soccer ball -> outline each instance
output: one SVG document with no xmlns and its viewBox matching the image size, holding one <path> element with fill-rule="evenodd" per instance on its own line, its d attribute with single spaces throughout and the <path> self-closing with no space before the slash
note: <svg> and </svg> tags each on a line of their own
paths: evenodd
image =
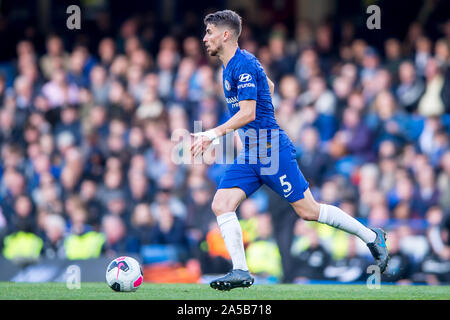
<svg viewBox="0 0 450 320">
<path fill-rule="evenodd" d="M 136 291 L 140 286 L 143 280 L 143 275 L 142 270 L 138 261 L 133 258 L 125 256 L 123 256 L 113 260 L 107 267 L 106 276 L 106 281 L 111 288 L 115 291 L 128 292 Z"/>
</svg>

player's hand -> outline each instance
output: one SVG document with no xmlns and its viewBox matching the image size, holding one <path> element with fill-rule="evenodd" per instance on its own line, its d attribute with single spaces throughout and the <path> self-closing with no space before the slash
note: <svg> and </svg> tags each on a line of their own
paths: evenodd
<svg viewBox="0 0 450 320">
<path fill-rule="evenodd" d="M 214 137 L 217 137 L 213 131 L 209 131 L 205 132 L 200 132 L 192 134 L 190 135 L 195 138 L 194 142 L 191 147 L 191 154 L 195 157 L 199 154 L 206 150 L 212 142 L 217 138 Z"/>
</svg>

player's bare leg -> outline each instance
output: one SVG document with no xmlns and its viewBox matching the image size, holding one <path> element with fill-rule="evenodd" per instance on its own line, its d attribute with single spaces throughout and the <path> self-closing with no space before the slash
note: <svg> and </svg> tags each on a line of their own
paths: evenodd
<svg viewBox="0 0 450 320">
<path fill-rule="evenodd" d="M 241 189 L 236 187 L 237 188 L 233 188 L 219 189 L 217 190 L 213 199 L 211 207 L 214 213 L 217 217 L 231 211 L 234 212 L 243 200 L 245 200 L 246 196 L 245 192 Z"/>
<path fill-rule="evenodd" d="M 311 221 L 315 221 L 329 225 L 357 236 L 365 242 L 373 255 L 382 273 L 386 269 L 389 257 L 385 242 L 386 238 L 385 232 L 381 228 L 370 229 L 366 227 L 354 218 L 349 215 L 336 206 L 329 205 L 316 202 L 308 188 L 304 194 L 304 198 L 297 201 L 291 204 L 297 214 L 305 220 Z"/>
<path fill-rule="evenodd" d="M 212 209 L 216 216 L 220 230 L 228 251 L 231 257 L 233 265 L 233 270 L 223 277 L 214 280 L 209 284 L 212 288 L 220 290 L 228 290 L 239 287 L 248 287 L 252 285 L 254 281 L 248 270 L 246 262 L 241 228 L 235 212 L 237 208 L 246 197 L 245 192 L 239 188 L 228 188 L 226 189 L 218 189 L 214 197 L 212 204 Z"/>
</svg>

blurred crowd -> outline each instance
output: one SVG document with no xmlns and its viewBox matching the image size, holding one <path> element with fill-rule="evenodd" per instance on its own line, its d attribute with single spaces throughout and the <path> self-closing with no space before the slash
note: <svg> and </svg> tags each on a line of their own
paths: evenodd
<svg viewBox="0 0 450 320">
<path fill-rule="evenodd" d="M 0 78 L 0 249 L 5 258 L 21 262 L 34 261 L 40 257 L 48 258 L 89 259 L 102 255 L 139 254 L 145 265 L 170 261 L 197 263 L 204 274 L 227 272 L 231 265 L 211 208 L 212 197 L 227 165 L 213 164 L 175 165 L 172 156 L 177 144 L 170 135 L 178 128 L 193 132 L 194 120 L 200 120 L 205 131 L 229 119 L 223 94 L 220 62 L 215 58 L 206 57 L 199 34 L 181 38 L 166 34 L 156 44 L 149 35 L 144 21 L 131 18 L 122 23 L 117 34 L 101 35 L 94 50 L 82 42 L 68 44 L 64 37 L 55 33 L 46 35 L 44 52 L 37 51 L 38 44 L 29 39 L 17 41 L 15 60 L 4 63 Z M 307 21 L 298 21 L 292 37 L 284 24 L 276 24 L 267 30 L 267 42 L 259 41 L 245 20 L 239 47 L 256 55 L 276 87 L 273 102 L 278 122 L 295 144 L 298 162 L 317 200 L 338 206 L 370 226 L 378 226 L 386 229 L 392 259 L 383 280 L 402 283 L 417 282 L 435 284 L 450 282 L 450 19 L 437 40 L 429 38 L 420 23 L 412 23 L 404 39 L 388 38 L 382 51 L 352 33 L 350 25 L 343 29 L 343 35 L 338 43 L 334 41 L 332 26 L 326 23 L 315 26 Z M 359 239 L 319 224 L 302 221 L 276 194 L 264 186 L 239 207 L 250 271 L 267 279 L 289 282 L 315 280 L 361 281 L 367 277 L 366 268 L 372 262 L 369 251 Z"/>
</svg>

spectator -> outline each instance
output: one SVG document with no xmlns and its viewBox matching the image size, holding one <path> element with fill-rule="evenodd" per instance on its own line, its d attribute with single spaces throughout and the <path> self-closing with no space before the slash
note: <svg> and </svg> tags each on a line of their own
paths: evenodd
<svg viewBox="0 0 450 320">
<path fill-rule="evenodd" d="M 108 101 L 108 97 L 110 90 L 110 84 L 107 78 L 107 70 L 103 67 L 99 65 L 93 67 L 90 74 L 90 89 L 92 92 L 95 104 L 101 105 L 105 105 Z"/>
<path fill-rule="evenodd" d="M 62 170 L 61 175 L 62 197 L 66 200 L 69 196 L 78 192 L 79 185 L 81 181 L 81 174 L 77 172 L 77 170 L 71 166 L 67 166 Z"/>
<path fill-rule="evenodd" d="M 174 193 L 174 179 L 172 175 L 168 174 L 161 178 L 158 182 L 158 188 L 154 200 L 151 204 L 151 209 L 158 219 L 159 209 L 162 206 L 168 206 L 173 214 L 181 219 L 186 219 L 186 207 L 179 197 Z"/>
<path fill-rule="evenodd" d="M 450 56 L 450 49 L 449 45 L 445 39 L 441 38 L 442 39 L 438 39 L 435 43 L 434 49 L 435 57 L 440 67 L 443 68 L 448 66 L 448 60 Z"/>
<path fill-rule="evenodd" d="M 316 31 L 315 47 L 320 58 L 320 66 L 322 70 L 326 73 L 331 72 L 332 65 L 334 61 L 333 42 L 333 33 L 331 24 L 327 23 L 323 23 L 319 25 Z"/>
<path fill-rule="evenodd" d="M 87 210 L 88 214 L 87 221 L 86 219 L 87 224 L 91 225 L 98 231 L 100 227 L 101 218 L 103 214 L 103 210 L 102 206 L 100 202 L 97 198 L 97 189 L 98 187 L 96 181 L 91 179 L 87 178 L 82 181 L 80 188 L 80 198 L 85 206 Z"/>
<path fill-rule="evenodd" d="M 77 46 L 73 51 L 70 58 L 69 69 L 67 75 L 67 79 L 68 83 L 74 83 L 77 87 L 81 88 L 85 88 L 89 87 L 89 79 L 85 71 L 87 63 L 88 54 L 87 53 L 87 49 L 81 46 Z"/>
<path fill-rule="evenodd" d="M 401 63 L 398 69 L 399 85 L 396 90 L 396 97 L 399 102 L 399 105 L 407 111 L 412 112 L 416 111 L 420 99 L 425 91 L 425 85 L 421 78 L 417 77 L 416 72 L 412 63 L 408 61 L 404 61 L 406 62 Z"/>
<path fill-rule="evenodd" d="M 300 54 L 296 64 L 295 71 L 296 69 L 296 75 L 299 79 L 301 87 L 306 87 L 308 80 L 314 76 L 318 76 L 320 72 L 319 59 L 316 51 L 311 48 L 307 48 Z"/>
<path fill-rule="evenodd" d="M 366 281 L 366 278 L 368 263 L 364 256 L 358 253 L 357 239 L 350 237 L 348 243 L 348 254 L 341 259 L 333 261 L 324 269 L 324 275 L 327 279 L 334 280 L 340 282 L 353 282 Z"/>
<path fill-rule="evenodd" d="M 190 185 L 189 192 L 187 210 L 187 218 L 186 222 L 188 230 L 189 239 L 194 242 L 194 247 L 204 240 L 208 231 L 208 226 L 216 220 L 211 208 L 212 194 L 210 185 L 202 178 L 194 185 Z"/>
<path fill-rule="evenodd" d="M 351 78 L 343 76 L 338 76 L 333 82 L 333 90 L 336 95 L 337 101 L 337 110 L 336 115 L 339 121 L 342 119 L 342 114 L 347 105 L 347 104 L 351 107 L 356 109 L 361 112 L 364 105 L 361 107 L 355 107 L 351 104 L 349 100 L 352 93 L 353 86 Z"/>
<path fill-rule="evenodd" d="M 418 75 L 423 76 L 425 76 L 427 72 L 426 71 L 427 66 L 428 62 L 431 58 L 431 42 L 428 38 L 424 36 L 420 36 L 415 42 L 415 53 L 414 60 Z"/>
<path fill-rule="evenodd" d="M 133 126 L 130 130 L 128 134 L 128 138 L 129 152 L 133 155 L 138 154 L 142 154 L 144 153 L 146 148 L 147 148 L 147 144 L 145 138 L 144 133 L 141 127 L 137 126 Z"/>
<path fill-rule="evenodd" d="M 399 111 L 394 97 L 389 91 L 383 91 L 379 93 L 378 92 L 371 109 L 366 117 L 366 122 L 369 127 L 377 138 L 374 141 L 376 147 L 378 147 L 379 143 L 384 140 L 389 139 L 398 144 L 402 144 L 413 139 L 407 134 L 409 133 L 406 129 L 407 123 L 407 119 L 404 114 Z"/>
<path fill-rule="evenodd" d="M 427 216 L 427 220 L 429 224 L 429 227 L 427 231 L 427 239 L 430 245 L 431 249 L 423 260 L 420 267 L 420 271 L 424 274 L 426 283 L 428 284 L 437 285 L 441 283 L 448 283 L 450 280 L 450 273 L 448 269 L 450 254 L 448 243 L 444 243 L 441 232 L 440 227 L 443 223 L 443 214 L 441 208 L 435 207 L 428 211 Z"/>
<path fill-rule="evenodd" d="M 306 48 L 310 48 L 313 43 L 313 29 L 310 22 L 304 19 L 297 21 L 295 31 L 295 38 L 300 50 L 301 51 Z"/>
<path fill-rule="evenodd" d="M 101 105 L 96 105 L 90 110 L 89 117 L 89 125 L 92 131 L 97 135 L 100 140 L 101 143 L 105 142 L 108 134 L 108 126 L 107 122 L 108 118 L 107 109 Z"/>
<path fill-rule="evenodd" d="M 48 37 L 46 41 L 46 46 L 47 52 L 40 60 L 40 65 L 45 78 L 50 79 L 55 72 L 59 68 L 66 68 L 69 64 L 69 55 L 66 51 L 65 53 L 62 40 L 59 36 L 53 34 Z"/>
<path fill-rule="evenodd" d="M 71 197 L 72 204 L 67 212 L 69 217 L 68 231 L 70 234 L 81 235 L 89 232 L 93 230 L 92 226 L 88 225 L 87 222 L 88 214 L 81 200 L 77 197 Z M 69 201 L 65 203 L 69 205 Z"/>
<path fill-rule="evenodd" d="M 424 166 L 424 168 L 416 172 L 416 177 L 418 184 L 418 200 L 417 198 L 418 207 L 417 209 L 421 217 L 424 217 L 426 212 L 429 208 L 438 204 L 439 194 L 437 187 L 436 188 L 435 174 L 431 166 Z"/>
<path fill-rule="evenodd" d="M 273 237 L 271 219 L 269 214 L 258 215 L 257 233 L 257 237 L 249 243 L 246 249 L 246 253 L 249 269 L 253 274 L 267 277 L 282 278 L 281 256 L 279 250 Z"/>
<path fill-rule="evenodd" d="M 369 225 L 374 228 L 380 227 L 381 228 L 385 228 L 387 225 L 389 221 L 390 216 L 388 208 L 384 205 L 380 204 L 377 204 L 372 207 L 368 217 Z"/>
<path fill-rule="evenodd" d="M 63 214 L 62 192 L 61 188 L 54 177 L 50 174 L 47 173 L 42 175 L 39 186 L 34 189 L 31 195 L 34 202 L 39 208 L 44 208 L 52 213 L 59 214 Z"/>
<path fill-rule="evenodd" d="M 317 280 L 324 280 L 324 269 L 329 264 L 331 257 L 321 244 L 316 230 L 300 219 L 296 224 L 295 231 L 296 236 L 304 239 L 302 242 L 295 241 L 291 251 L 294 257 L 295 279 L 296 282 L 302 282 L 310 280 L 308 279 Z"/>
<path fill-rule="evenodd" d="M 378 188 L 383 189 L 381 174 L 380 170 L 376 165 L 372 164 L 364 164 L 359 168 L 358 173 L 358 178 L 359 180 L 357 185 L 359 197 L 358 212 L 361 217 L 367 217 L 376 197 L 373 196 L 377 191 Z M 388 178 L 393 175 L 387 174 Z"/>
<path fill-rule="evenodd" d="M 100 249 L 109 257 L 115 257 L 126 254 L 128 252 L 137 252 L 137 248 L 133 242 L 128 239 L 126 226 L 121 218 L 117 216 L 111 215 L 105 215 L 102 219 L 102 228 L 104 235 L 105 239 L 103 247 Z"/>
<path fill-rule="evenodd" d="M 79 111 L 76 105 L 69 105 L 61 110 L 61 120 L 60 124 L 56 125 L 54 131 L 54 135 L 58 136 L 61 132 L 69 132 L 73 135 L 74 139 L 74 144 L 81 145 L 82 139 L 82 129 L 80 120 L 79 115 Z"/>
<path fill-rule="evenodd" d="M 325 79 L 319 76 L 317 76 L 310 79 L 308 83 L 308 90 L 301 94 L 298 98 L 297 102 L 301 108 L 308 111 L 312 115 L 305 115 L 308 117 L 312 117 L 311 121 L 318 129 L 321 134 L 321 141 L 327 141 L 334 136 L 336 125 L 336 107 L 337 101 L 333 92 L 327 89 Z"/>
<path fill-rule="evenodd" d="M 302 117 L 302 113 L 295 110 L 295 101 L 287 99 L 281 101 L 276 111 L 276 116 L 278 123 L 285 129 L 283 129 L 293 141 L 298 140 L 300 131 L 305 125 L 304 123 L 305 121 Z"/>
<path fill-rule="evenodd" d="M 331 90 L 327 89 L 325 80 L 321 77 L 312 77 L 308 82 L 308 90 L 301 94 L 298 99 L 298 103 L 302 106 L 307 106 L 312 105 L 318 113 L 329 116 L 333 116 L 336 111 L 336 98 Z"/>
<path fill-rule="evenodd" d="M 155 239 L 155 226 L 156 222 L 151 212 L 150 211 L 150 207 L 148 203 L 142 202 L 135 206 L 131 219 L 130 239 L 130 243 L 136 242 L 135 243 L 134 247 L 138 253 L 143 245 L 148 245 L 154 243 Z"/>
<path fill-rule="evenodd" d="M 433 116 L 439 116 L 443 114 L 445 109 L 444 105 L 442 101 L 440 93 L 443 87 L 444 80 L 440 70 L 439 69 L 439 65 L 435 59 L 428 59 L 426 65 L 425 73 L 426 81 L 426 88 L 424 94 L 419 102 L 418 109 L 419 114 L 426 117 Z"/>
<path fill-rule="evenodd" d="M 165 206 L 160 206 L 158 211 L 158 223 L 155 230 L 155 243 L 160 244 L 173 245 L 179 248 L 181 253 L 185 248 L 186 240 L 184 232 L 185 227 L 185 223 L 181 218 L 177 217 L 171 212 L 169 207 Z"/>
<path fill-rule="evenodd" d="M 0 143 L 4 144 L 15 141 L 19 140 L 20 132 L 19 128 L 15 125 L 14 111 L 5 108 L 0 110 Z"/>
<path fill-rule="evenodd" d="M 290 70 L 292 70 L 293 62 L 291 58 L 287 55 L 285 47 L 286 43 L 284 37 L 281 32 L 279 34 L 275 31 L 270 38 L 268 45 L 270 53 L 272 57 L 271 63 L 269 67 L 272 78 L 277 84 L 283 75 L 290 73 Z"/>
<path fill-rule="evenodd" d="M 106 207 L 109 199 L 114 197 L 116 194 L 120 194 L 119 197 L 121 197 L 123 192 L 124 192 L 123 187 L 123 176 L 121 171 L 116 169 L 117 170 L 111 169 L 113 170 L 107 170 L 104 177 L 103 183 L 99 187 L 98 191 L 97 196 L 102 205 Z"/>
<path fill-rule="evenodd" d="M 8 221 L 13 214 L 15 209 L 14 208 L 16 200 L 19 196 L 26 194 L 26 181 L 24 176 L 19 172 L 13 169 L 8 169 L 3 175 L 3 184 L 4 188 L 2 198 L 2 209 Z"/>
<path fill-rule="evenodd" d="M 148 263 L 166 262 L 167 263 L 186 262 L 189 256 L 187 240 L 185 232 L 185 222 L 178 217 L 174 216 L 169 207 L 165 205 L 158 207 L 158 219 L 154 231 L 154 236 L 152 244 L 143 248 L 142 251 L 143 259 Z"/>
<path fill-rule="evenodd" d="M 107 37 L 102 39 L 99 43 L 98 48 L 98 52 L 100 59 L 100 64 L 109 69 L 110 68 L 114 58 L 116 54 L 116 46 L 114 40 L 111 38 Z"/>
<path fill-rule="evenodd" d="M 42 89 L 45 98 L 48 99 L 51 108 L 55 108 L 62 107 L 68 104 L 75 104 L 79 102 L 79 88 L 75 84 L 71 84 L 67 82 L 66 77 L 66 72 L 60 68 L 51 73 L 51 80 L 45 84 Z"/>
<path fill-rule="evenodd" d="M 14 82 L 14 89 L 16 93 L 16 104 L 19 109 L 31 109 L 32 105 L 34 99 L 33 84 L 30 79 L 22 75 L 22 76 L 17 77 Z"/>
<path fill-rule="evenodd" d="M 429 117 L 426 121 L 422 132 L 419 138 L 419 145 L 422 152 L 428 155 L 430 159 L 435 160 L 435 153 L 441 151 L 440 148 L 445 147 L 445 141 L 443 146 L 436 143 L 438 139 L 436 139 L 438 132 L 442 130 L 441 127 L 440 119 L 436 117 Z"/>
<path fill-rule="evenodd" d="M 371 133 L 368 127 L 361 119 L 359 112 L 356 109 L 348 108 L 344 110 L 342 128 L 336 134 L 334 138 L 345 147 L 346 152 L 354 157 L 354 161 L 358 164 L 364 162 L 371 161 L 373 158 Z"/>
<path fill-rule="evenodd" d="M 163 100 L 167 100 L 170 97 L 171 89 L 172 88 L 175 76 L 175 69 L 177 62 L 177 57 L 175 52 L 171 50 L 167 49 L 168 50 L 161 50 L 158 54 L 157 59 L 158 77 L 158 81 L 159 85 L 158 90 L 159 95 Z"/>
<path fill-rule="evenodd" d="M 361 85 L 363 85 L 365 93 L 367 99 L 370 99 L 375 92 L 372 91 L 376 74 L 378 72 L 380 65 L 380 58 L 378 53 L 376 49 L 372 47 L 365 47 L 362 51 L 361 64 L 362 68 L 360 72 Z"/>
<path fill-rule="evenodd" d="M 202 273 L 206 274 L 223 273 L 228 271 L 232 266 L 231 259 L 227 250 L 226 246 L 216 222 L 214 222 L 208 225 L 208 230 L 205 241 L 201 243 L 200 247 L 201 251 L 199 257 Z M 245 237 L 244 242 L 245 244 Z"/>
<path fill-rule="evenodd" d="M 410 281 L 412 270 L 412 263 L 411 258 L 400 250 L 400 240 L 399 236 L 395 231 L 391 231 L 388 235 L 388 245 L 391 258 L 389 265 L 386 271 L 382 276 L 381 281 L 384 282 L 392 282 L 400 284 L 409 284 L 412 282 Z"/>
<path fill-rule="evenodd" d="M 150 203 L 152 199 L 151 193 L 152 191 L 152 187 L 149 182 L 149 180 L 145 174 L 146 173 L 137 169 L 130 169 L 128 173 L 127 204 L 127 210 L 133 211 L 135 204 L 142 202 Z"/>
<path fill-rule="evenodd" d="M 193 61 L 197 66 L 205 63 L 205 59 L 201 46 L 201 44 L 198 38 L 191 36 L 189 36 L 184 39 L 183 44 L 183 49 L 184 55 L 188 58 L 193 60 Z"/>
<path fill-rule="evenodd" d="M 397 71 L 402 61 L 401 43 L 398 39 L 390 38 L 384 42 L 384 50 L 386 54 L 386 61 L 384 64 L 386 68 L 390 73 L 393 78 L 395 79 L 394 83 L 397 83 Z"/>
<path fill-rule="evenodd" d="M 108 214 L 120 217 L 125 223 L 128 229 L 130 223 L 131 209 L 127 207 L 127 202 L 125 192 L 117 190 L 110 193 L 107 199 L 106 204 L 104 209 L 106 214 Z"/>
<path fill-rule="evenodd" d="M 322 185 L 323 182 L 330 170 L 332 161 L 328 154 L 324 152 L 320 149 L 320 144 L 318 131 L 313 127 L 306 127 L 301 134 L 301 143 L 298 152 L 297 161 L 301 170 L 306 177 L 307 175 L 311 188 Z"/>
<path fill-rule="evenodd" d="M 429 208 L 426 214 L 426 218 L 429 224 L 427 235 L 432 251 L 443 260 L 448 260 L 450 252 L 449 253 L 448 238 L 448 217 L 443 212 L 441 208 L 437 206 L 432 206 L 434 207 Z"/>
<path fill-rule="evenodd" d="M 449 211 L 450 209 L 450 150 L 448 150 L 442 155 L 439 168 L 443 168 L 442 169 L 437 178 L 437 184 L 439 191 L 441 195 L 439 200 L 439 204 L 441 205 L 444 210 Z"/>
<path fill-rule="evenodd" d="M 3 255 L 5 258 L 13 261 L 20 265 L 26 265 L 37 261 L 40 255 L 42 249 L 43 243 L 41 238 L 31 232 L 19 231 L 14 233 L 13 233 L 6 236 L 3 241 Z"/>
<path fill-rule="evenodd" d="M 52 259 L 58 258 L 61 259 L 65 258 L 64 243 L 64 239 L 66 227 L 64 219 L 60 215 L 53 214 L 45 216 L 45 220 L 44 225 L 45 234 L 43 247 L 42 254 L 45 258 Z"/>
<path fill-rule="evenodd" d="M 14 212 L 11 218 L 10 227 L 10 233 L 20 231 L 35 233 L 36 229 L 36 224 L 34 214 L 34 210 L 32 202 L 30 198 L 25 195 L 21 195 L 16 198 L 14 204 Z"/>
<path fill-rule="evenodd" d="M 244 200 L 241 204 L 239 208 L 239 213 L 240 217 L 239 221 L 241 225 L 243 231 L 248 242 L 253 242 L 258 236 L 258 226 L 260 211 L 255 200 L 251 198 Z M 264 223 L 268 221 L 262 221 L 263 226 L 264 228 Z M 269 229 L 273 229 L 272 227 Z"/>
</svg>

